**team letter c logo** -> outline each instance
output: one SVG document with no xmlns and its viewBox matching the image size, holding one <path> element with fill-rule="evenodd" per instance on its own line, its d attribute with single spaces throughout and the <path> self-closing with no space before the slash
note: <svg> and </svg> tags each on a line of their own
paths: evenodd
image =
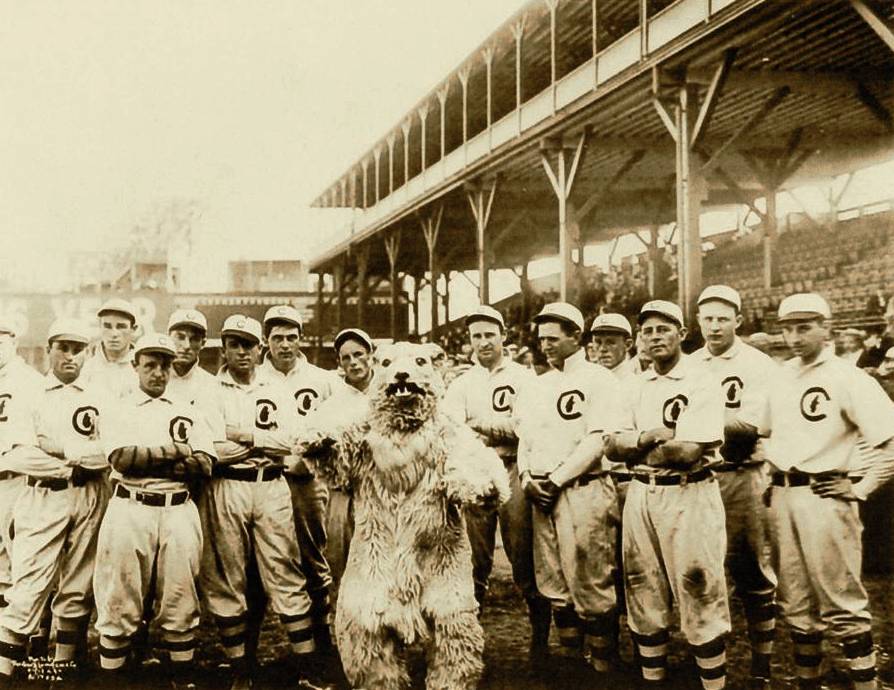
<svg viewBox="0 0 894 690">
<path fill-rule="evenodd" d="M 259 399 L 256 403 L 256 414 L 255 425 L 257 429 L 268 430 L 277 428 L 277 424 L 275 419 L 277 407 L 273 401 L 265 399 Z"/>
<path fill-rule="evenodd" d="M 574 420 L 581 417 L 582 413 L 578 408 L 580 404 L 584 402 L 585 398 L 584 394 L 578 390 L 573 390 L 562 393 L 559 397 L 556 405 L 559 416 L 566 420 Z"/>
<path fill-rule="evenodd" d="M 92 406 L 84 406 L 76 409 L 72 416 L 72 423 L 73 427 L 77 433 L 85 437 L 89 437 L 94 433 L 96 425 L 96 419 L 98 415 L 98 409 Z"/>
<path fill-rule="evenodd" d="M 494 389 L 492 395 L 492 409 L 497 412 L 504 412 L 510 410 L 511 402 L 512 399 L 515 395 L 515 391 L 511 385 L 504 385 Z"/>
<path fill-rule="evenodd" d="M 679 394 L 665 401 L 663 408 L 662 420 L 665 426 L 670 429 L 675 429 L 679 417 L 688 405 L 688 399 L 685 395 Z"/>
<path fill-rule="evenodd" d="M 823 387 L 816 386 L 807 389 L 802 396 L 800 402 L 800 410 L 803 417 L 810 422 L 816 422 L 824 419 L 828 416 L 824 410 L 825 404 L 831 400 L 829 393 Z"/>
<path fill-rule="evenodd" d="M 171 420 L 169 429 L 172 440 L 178 443 L 188 443 L 189 439 L 190 431 L 193 425 L 193 421 L 187 417 L 177 416 Z"/>
</svg>

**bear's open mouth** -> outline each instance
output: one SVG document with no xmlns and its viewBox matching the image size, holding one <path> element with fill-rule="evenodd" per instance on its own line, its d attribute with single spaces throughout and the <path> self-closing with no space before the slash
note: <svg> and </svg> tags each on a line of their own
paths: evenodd
<svg viewBox="0 0 894 690">
<path fill-rule="evenodd" d="M 415 383 L 406 381 L 397 381 L 388 385 L 386 389 L 386 395 L 401 398 L 406 398 L 415 395 L 425 395 L 425 390 Z"/>
</svg>

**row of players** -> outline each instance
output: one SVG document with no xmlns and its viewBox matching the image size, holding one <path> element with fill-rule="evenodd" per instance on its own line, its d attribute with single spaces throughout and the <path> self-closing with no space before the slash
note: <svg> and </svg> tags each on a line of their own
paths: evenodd
<svg viewBox="0 0 894 690">
<path fill-rule="evenodd" d="M 660 300 L 645 303 L 638 317 L 640 341 L 652 363 L 645 371 L 627 354 L 633 339 L 630 323 L 620 314 L 598 315 L 586 334 L 604 367 L 587 362 L 581 344 L 585 324 L 579 310 L 567 303 L 548 304 L 534 319 L 539 343 L 552 368 L 538 377 L 502 356 L 503 323 L 500 313 L 483 306 L 466 320 L 478 364 L 450 385 L 444 401 L 505 459 L 514 496 L 499 512 L 499 524 L 516 583 L 526 595 L 532 627 L 532 660 L 545 659 L 551 613 L 565 654 L 604 672 L 617 656 L 618 612 L 625 607 L 644 684 L 666 681 L 672 605 L 676 604 L 681 632 L 691 647 L 703 688 L 723 688 L 726 677 L 725 639 L 731 628 L 726 578 L 728 573 L 745 608 L 751 652 L 750 687 L 768 689 L 778 607 L 791 632 L 799 688 L 820 688 L 823 635 L 842 645 L 856 689 L 877 688 L 875 659 L 866 591 L 861 581 L 861 530 L 858 504 L 894 473 L 894 406 L 875 380 L 835 355 L 829 344 L 831 312 L 821 295 L 793 294 L 779 304 L 779 322 L 794 357 L 782 366 L 736 336 L 742 320 L 740 294 L 726 285 L 708 286 L 698 298 L 698 321 L 706 346 L 688 356 L 680 350 L 687 331 L 679 306 Z M 482 598 L 492 564 L 496 518 L 468 516 L 477 590 Z M 857 441 L 880 449 L 868 459 L 858 451 Z"/>
<path fill-rule="evenodd" d="M 84 324 L 65 319 L 54 322 L 47 337 L 50 371 L 43 378 L 16 357 L 14 325 L 0 322 L 2 409 L 0 420 L 1 591 L 5 604 L 0 611 L 0 684 L 12 682 L 35 640 L 40 644 L 41 621 L 50 599 L 56 640 L 55 661 L 61 664 L 83 657 L 95 598 L 101 670 L 123 673 L 134 641 L 148 620 L 155 620 L 170 657 L 173 684 L 188 682 L 199 622 L 199 591 L 206 611 L 216 620 L 237 688 L 250 685 L 251 618 L 264 616 L 249 610 L 260 589 L 287 631 L 299 678 L 308 675 L 314 650 L 329 647 L 329 569 L 324 552 L 328 488 L 316 479 L 292 448 L 318 404 L 328 399 L 331 410 L 343 412 L 369 383 L 372 341 L 357 329 L 339 335 L 345 379 L 311 365 L 299 350 L 301 315 L 291 306 L 272 307 L 263 323 L 238 314 L 227 318 L 221 330 L 225 364 L 216 378 L 196 364 L 208 330 L 205 316 L 192 309 L 172 314 L 167 335 L 147 334 L 131 346 L 136 320 L 134 309 L 124 300 L 111 300 L 98 311 L 103 342 L 85 362 L 89 333 Z M 269 346 L 269 357 L 259 364 L 262 340 Z M 260 582 L 252 588 L 252 571 Z"/>
<path fill-rule="evenodd" d="M 666 673 L 670 604 L 675 600 L 705 688 L 724 686 L 724 635 L 730 630 L 723 555 L 748 613 L 753 683 L 768 684 L 777 599 L 794 635 L 797 672 L 804 688 L 818 685 L 822 633 L 826 627 L 844 646 L 857 687 L 874 687 L 875 670 L 865 592 L 859 579 L 859 521 L 855 505 L 884 479 L 888 464 L 871 465 L 857 484 L 849 477 L 857 432 L 888 455 L 894 411 L 874 381 L 831 357 L 826 347 L 830 309 L 817 295 L 793 295 L 780 306 L 780 321 L 797 358 L 783 370 L 735 337 L 741 303 L 735 290 L 715 285 L 699 299 L 699 320 L 707 345 L 689 358 L 679 349 L 686 332 L 678 306 L 658 300 L 644 305 L 638 322 L 653 368 L 638 374 L 626 356 L 632 329 L 619 314 L 597 317 L 588 336 L 618 360 L 612 371 L 586 362 L 581 347 L 584 320 L 572 304 L 549 304 L 535 319 L 540 345 L 553 368 L 540 377 L 503 359 L 503 321 L 498 312 L 484 305 L 466 320 L 477 365 L 450 385 L 444 402 L 502 456 L 514 483 L 513 499 L 500 510 L 500 524 L 515 578 L 530 604 L 533 656 L 544 654 L 551 612 L 564 650 L 605 671 L 612 657 L 620 605 L 615 586 L 619 496 L 623 512 L 623 566 L 627 611 L 645 681 L 661 681 Z M 93 506 L 94 532 L 104 483 L 94 476 L 112 463 L 115 493 L 98 534 L 100 556 L 94 577 L 103 669 L 121 668 L 143 615 L 141 604 L 149 584 L 145 558 L 159 557 L 158 617 L 174 662 L 190 661 L 198 606 L 195 588 L 177 586 L 200 571 L 205 604 L 221 625 L 223 645 L 238 671 L 244 667 L 247 617 L 245 555 L 254 544 L 260 575 L 274 610 L 282 616 L 297 654 L 305 654 L 326 637 L 329 580 L 324 553 L 326 494 L 291 447 L 316 402 L 335 393 L 330 409 L 356 408 L 369 381 L 372 344 L 363 332 L 349 328 L 336 339 L 347 387 L 305 361 L 298 348 L 300 317 L 288 307 L 274 307 L 261 325 L 242 316 L 229 317 L 222 330 L 226 364 L 217 381 L 194 366 L 206 327 L 198 311 L 174 314 L 169 329 L 173 339 L 145 337 L 132 353 L 140 385 L 99 417 L 103 452 L 74 443 L 97 443 L 95 416 L 83 398 L 64 407 L 57 389 L 72 397 L 89 392 L 75 385 L 84 335 L 57 328 L 49 335 L 51 364 L 43 405 L 57 416 L 57 429 L 37 423 L 30 442 L 16 441 L 3 459 L 9 471 L 27 478 L 23 495 L 58 504 L 57 511 L 70 515 L 81 502 Z M 0 657 L 20 659 L 54 581 L 44 571 L 74 571 L 70 559 L 42 558 L 42 568 L 15 568 L 29 532 L 38 546 L 48 541 L 47 510 L 18 499 L 10 605 L 0 616 Z M 63 575 L 54 604 L 58 660 L 73 657 L 90 611 L 65 606 L 90 586 L 67 593 Z M 468 516 L 477 592 L 482 600 L 492 561 L 497 516 Z M 343 557 L 349 498 L 331 492 L 330 561 Z M 133 328 L 133 314 L 120 306 L 99 311 L 104 334 L 120 319 Z M 65 462 L 61 477 L 39 474 L 34 451 Z M 112 381 L 117 371 L 103 346 L 90 377 Z M 190 480 L 213 475 L 196 508 L 188 494 Z M 14 620 L 18 589 L 30 607 L 26 625 Z M 266 337 L 271 358 L 254 372 L 256 351 Z M 200 565 L 194 540 L 171 552 L 186 531 L 200 543 L 206 534 Z M 282 533 L 294 506 L 297 541 Z M 51 433 L 64 429 L 72 443 L 53 446 Z M 211 442 L 222 423 L 227 441 Z M 34 571 L 41 571 L 43 588 L 34 586 Z"/>
</svg>

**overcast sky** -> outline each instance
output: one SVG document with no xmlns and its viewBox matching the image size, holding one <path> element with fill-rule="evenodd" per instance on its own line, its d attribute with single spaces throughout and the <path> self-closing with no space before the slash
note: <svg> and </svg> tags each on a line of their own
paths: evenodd
<svg viewBox="0 0 894 690">
<path fill-rule="evenodd" d="M 193 199 L 204 209 L 197 246 L 217 267 L 192 285 L 219 282 L 224 259 L 306 255 L 316 227 L 307 203 L 361 154 L 520 5 L 523 0 L 262 0 L 250 2 L 180 0 L 59 2 L 0 0 L 0 222 L 5 244 L 3 269 L 35 275 L 51 287 L 61 260 L 53 257 L 67 248 L 99 249 L 173 198 Z"/>
</svg>

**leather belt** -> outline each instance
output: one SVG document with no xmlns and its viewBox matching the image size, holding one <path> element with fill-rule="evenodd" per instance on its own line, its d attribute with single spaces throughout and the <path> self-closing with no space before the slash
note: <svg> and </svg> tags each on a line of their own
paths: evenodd
<svg viewBox="0 0 894 690">
<path fill-rule="evenodd" d="M 28 475 L 26 482 L 29 487 L 45 488 L 55 492 L 64 490 L 69 488 L 71 485 L 69 480 L 61 478 L 47 478 L 41 479 L 29 476 Z"/>
<path fill-rule="evenodd" d="M 610 475 L 616 483 L 624 483 L 628 482 L 632 480 L 633 476 L 630 472 L 622 471 L 610 471 Z"/>
<path fill-rule="evenodd" d="M 711 467 L 711 469 L 715 472 L 725 473 L 734 472 L 747 469 L 757 468 L 761 466 L 762 462 L 740 463 L 727 463 L 725 462 Z"/>
<path fill-rule="evenodd" d="M 588 485 L 588 484 L 605 476 L 607 474 L 604 472 L 599 472 L 597 473 L 589 473 L 579 476 L 572 484 L 572 486 L 581 487 Z"/>
<path fill-rule="evenodd" d="M 712 471 L 706 468 L 691 473 L 683 474 L 660 475 L 648 473 L 633 473 L 633 478 L 642 483 L 650 485 L 667 486 L 685 485 L 691 483 L 699 482 L 713 477 Z"/>
<path fill-rule="evenodd" d="M 828 479 L 836 479 L 847 478 L 848 475 L 844 472 L 835 471 L 818 473 L 792 472 L 777 472 L 771 473 L 771 483 L 775 486 L 786 487 L 795 487 L 808 486 L 814 481 Z M 850 478 L 853 483 L 859 482 L 862 477 L 854 477 Z"/>
<path fill-rule="evenodd" d="M 2 471 L 4 472 L 0 472 L 0 481 L 1 481 L 14 478 L 18 476 L 16 473 L 9 471 Z"/>
<path fill-rule="evenodd" d="M 241 468 L 229 466 L 216 466 L 214 470 L 214 476 L 222 478 L 240 481 L 255 482 L 262 482 L 275 480 L 283 475 L 283 467 L 276 465 L 272 465 L 261 468 Z M 312 478 L 312 474 L 307 478 Z"/>
<path fill-rule="evenodd" d="M 114 495 L 117 497 L 136 501 L 145 505 L 155 507 L 164 507 L 175 506 L 183 504 L 189 499 L 189 491 L 160 492 L 147 491 L 129 488 L 120 483 L 116 485 Z"/>
</svg>

